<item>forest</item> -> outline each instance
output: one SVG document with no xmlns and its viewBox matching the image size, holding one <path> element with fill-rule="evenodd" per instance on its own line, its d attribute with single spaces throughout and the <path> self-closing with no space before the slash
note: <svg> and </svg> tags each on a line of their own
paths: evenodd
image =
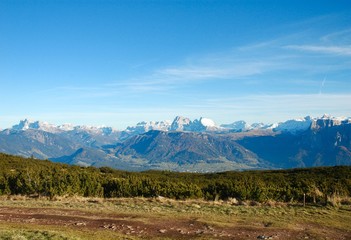
<svg viewBox="0 0 351 240">
<path fill-rule="evenodd" d="M 9 155 L 0 153 L 0 195 L 13 195 L 44 196 L 51 199 L 57 196 L 74 196 L 111 198 L 128 197 L 155 197 L 160 196 L 179 200 L 193 199 L 216 200 L 226 200 L 232 198 L 242 201 L 250 200 L 263 203 L 268 201 L 291 202 L 301 202 L 305 194 L 306 202 L 315 203 L 326 203 L 328 196 L 351 197 L 351 166 L 324 167 L 283 170 L 267 170 L 245 171 L 238 172 L 234 171 L 217 173 L 186 173 L 162 171 L 128 172 L 105 167 L 100 168 L 75 166 L 51 162 L 47 160 L 40 160 Z"/>
</svg>

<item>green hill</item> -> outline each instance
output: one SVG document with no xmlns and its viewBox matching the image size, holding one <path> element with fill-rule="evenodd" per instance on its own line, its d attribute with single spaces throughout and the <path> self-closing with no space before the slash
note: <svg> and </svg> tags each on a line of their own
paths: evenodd
<svg viewBox="0 0 351 240">
<path fill-rule="evenodd" d="M 202 174 L 196 173 L 183 173 L 164 171 L 131 172 L 121 171 L 105 167 L 98 168 L 90 167 L 81 167 L 28 158 L 24 158 L 0 153 L 0 195 L 13 195 L 17 194 L 48 197 L 74 195 L 89 197 L 152 197 L 161 196 L 176 199 L 203 199 L 210 200 L 235 198 L 242 201 L 251 200 L 260 202 L 273 201 L 292 202 L 301 201 L 305 193 L 307 202 L 316 202 L 325 203 L 326 199 L 331 196 L 350 197 L 351 191 L 351 166 L 346 166 L 311 168 L 284 170 L 229 172 Z"/>
</svg>

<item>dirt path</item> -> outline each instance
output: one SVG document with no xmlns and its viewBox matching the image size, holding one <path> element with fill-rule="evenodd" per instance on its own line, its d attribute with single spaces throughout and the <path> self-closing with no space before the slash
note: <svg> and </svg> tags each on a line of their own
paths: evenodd
<svg viewBox="0 0 351 240">
<path fill-rule="evenodd" d="M 210 225 L 197 219 L 169 219 L 147 218 L 142 215 L 120 214 L 115 214 L 93 213 L 75 210 L 43 208 L 0 207 L 0 222 L 6 222 L 39 225 L 50 225 L 70 227 L 76 230 L 103 231 L 111 231 L 118 232 L 124 235 L 150 239 L 157 237 L 161 238 L 186 239 L 192 239 L 196 238 L 207 239 L 351 239 L 351 232 L 342 232 L 335 229 L 326 231 L 316 226 L 303 226 L 299 229 L 289 230 L 273 228 L 268 226 L 256 227 L 258 226 L 248 226 L 244 227 L 240 226 L 222 227 Z M 311 228 L 313 228 L 313 234 L 311 234 Z M 320 231 L 320 235 L 314 233 Z"/>
</svg>

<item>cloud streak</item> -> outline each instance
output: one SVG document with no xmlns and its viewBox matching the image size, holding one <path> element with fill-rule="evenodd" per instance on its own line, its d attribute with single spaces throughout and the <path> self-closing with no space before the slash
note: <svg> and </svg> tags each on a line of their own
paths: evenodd
<svg viewBox="0 0 351 240">
<path fill-rule="evenodd" d="M 289 45 L 284 48 L 302 51 L 312 52 L 324 54 L 329 54 L 343 56 L 351 56 L 351 46 L 326 46 L 308 45 Z"/>
<path fill-rule="evenodd" d="M 207 65 L 183 66 L 170 68 L 166 68 L 158 71 L 157 72 L 160 78 L 169 79 L 169 78 L 179 80 L 193 80 L 220 79 L 226 79 L 230 78 L 232 79 L 250 76 L 261 74 L 272 67 L 273 63 L 266 61 L 246 61 L 240 62 L 233 58 L 233 62 L 228 63 L 224 61 L 211 65 L 212 64 Z M 215 66 L 220 65 L 222 66 Z"/>
<path fill-rule="evenodd" d="M 314 33 L 307 31 L 301 31 L 291 32 L 273 39 L 260 42 L 244 46 L 238 46 L 225 52 L 217 53 L 186 59 L 183 64 L 156 69 L 151 75 L 135 79 L 131 81 L 127 81 L 125 86 L 131 90 L 140 91 L 151 91 L 155 90 L 164 91 L 177 89 L 178 87 L 212 81 L 220 83 L 224 81 L 251 82 L 259 82 L 266 81 L 270 78 L 267 74 L 278 75 L 286 72 L 285 76 L 290 76 L 301 79 L 301 75 L 306 75 L 305 81 L 311 81 L 313 75 L 317 76 L 322 71 L 324 75 L 328 72 L 339 71 L 351 68 L 351 61 L 345 61 L 345 57 L 351 56 L 351 46 L 344 41 L 342 45 L 338 44 L 337 37 L 350 35 L 351 29 L 347 29 L 318 36 Z M 308 44 L 295 44 L 299 42 L 307 42 L 303 39 L 317 39 Z M 334 57 L 333 61 L 322 59 L 323 54 Z M 312 55 L 308 53 L 320 54 L 321 58 L 311 60 Z M 328 17 L 324 17 L 313 20 L 318 21 L 328 19 Z M 329 45 L 325 45 L 327 40 Z"/>
</svg>

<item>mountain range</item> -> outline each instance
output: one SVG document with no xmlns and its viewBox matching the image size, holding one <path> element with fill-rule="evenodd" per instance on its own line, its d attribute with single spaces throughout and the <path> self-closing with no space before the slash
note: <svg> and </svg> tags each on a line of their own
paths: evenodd
<svg viewBox="0 0 351 240">
<path fill-rule="evenodd" d="M 122 131 L 107 127 L 75 126 L 68 124 L 58 126 L 45 122 L 24 120 L 10 128 L 0 131 L 0 152 L 55 161 L 84 166 L 107 166 L 120 169 L 137 171 L 151 169 L 157 169 L 179 171 L 206 172 L 253 169 L 267 169 L 320 166 L 351 165 L 351 118 L 341 117 L 324 116 L 317 118 L 306 117 L 275 124 L 267 124 L 259 123 L 249 124 L 242 120 L 228 124 L 216 125 L 213 120 L 206 118 L 201 118 L 193 120 L 178 115 L 173 121 L 161 121 L 141 122 Z"/>
</svg>

